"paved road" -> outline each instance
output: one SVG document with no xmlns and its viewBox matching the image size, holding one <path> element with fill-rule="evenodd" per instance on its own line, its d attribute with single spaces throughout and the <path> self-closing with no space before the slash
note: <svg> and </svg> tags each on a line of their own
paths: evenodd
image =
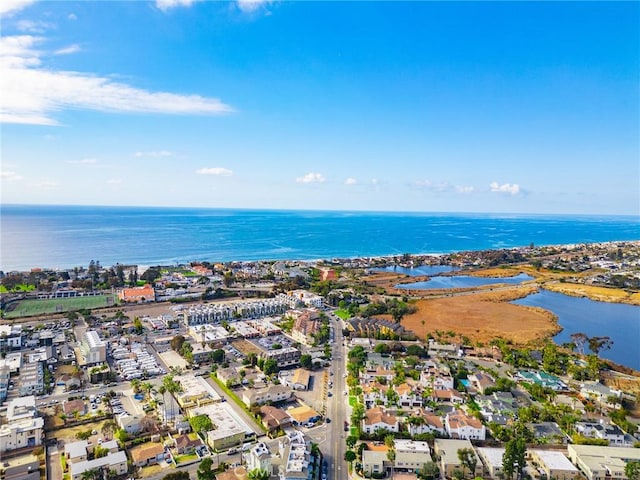
<svg viewBox="0 0 640 480">
<path fill-rule="evenodd" d="M 346 350 L 343 344 L 341 320 L 334 320 L 335 340 L 333 344 L 332 359 L 330 370 L 333 374 L 329 377 L 333 384 L 331 390 L 332 396 L 327 398 L 327 417 L 331 419 L 331 423 L 327 425 L 326 442 L 322 450 L 329 465 L 329 478 L 340 480 L 347 478 L 347 466 L 344 460 L 344 454 L 346 450 L 344 426 L 344 421 L 348 421 L 348 396 L 343 393 L 347 391 L 346 381 L 344 377 Z"/>
</svg>

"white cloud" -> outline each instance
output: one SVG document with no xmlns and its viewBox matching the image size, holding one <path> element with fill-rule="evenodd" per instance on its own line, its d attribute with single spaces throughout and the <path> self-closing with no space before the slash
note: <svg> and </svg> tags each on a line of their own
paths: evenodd
<svg viewBox="0 0 640 480">
<path fill-rule="evenodd" d="M 325 178 L 322 174 L 313 172 L 311 172 L 301 177 L 297 177 L 295 181 L 298 183 L 308 184 L 313 183 L 323 183 L 325 182 Z"/>
<path fill-rule="evenodd" d="M 77 20 L 78 16 L 73 13 L 72 13 L 67 16 L 67 18 L 70 20 L 75 20 L 73 21 Z"/>
<path fill-rule="evenodd" d="M 471 193 L 476 189 L 472 186 L 467 186 L 455 185 L 445 181 L 443 182 L 433 182 L 429 180 L 417 180 L 412 185 L 416 188 L 428 191 L 435 193 L 450 193 L 467 194 Z"/>
<path fill-rule="evenodd" d="M 0 123 L 55 125 L 59 123 L 52 117 L 55 112 L 65 109 L 84 109 L 108 112 L 153 113 L 162 114 L 222 114 L 232 112 L 232 108 L 217 99 L 204 97 L 197 95 L 183 95 L 165 92 L 152 92 L 115 82 L 108 78 L 80 72 L 48 70 L 40 67 L 42 53 L 34 49 L 36 45 L 42 42 L 42 38 L 27 35 L 0 37 L 0 91 L 4 92 L 0 100 Z"/>
<path fill-rule="evenodd" d="M 76 160 L 70 160 L 66 162 L 70 164 L 71 164 L 87 166 L 96 165 L 98 161 L 94 158 L 84 158 L 86 159 Z"/>
<path fill-rule="evenodd" d="M 21 180 L 24 178 L 22 176 L 13 171 L 0 171 L 0 179 L 8 181 L 16 181 Z"/>
<path fill-rule="evenodd" d="M 25 20 L 21 20 L 17 22 L 16 27 L 20 32 L 35 33 L 41 34 L 50 29 L 54 26 L 52 24 L 40 21 Z"/>
<path fill-rule="evenodd" d="M 230 176 L 233 174 L 232 170 L 227 169 L 222 167 L 212 167 L 210 168 L 203 168 L 196 170 L 196 173 L 202 175 L 228 176 Z"/>
<path fill-rule="evenodd" d="M 154 158 L 167 157 L 171 157 L 175 154 L 169 151 L 162 150 L 160 151 L 154 151 L 144 152 L 140 151 L 134 153 L 134 157 L 139 158 L 149 157 Z"/>
<path fill-rule="evenodd" d="M 237 0 L 237 5 L 240 10 L 246 13 L 250 13 L 255 11 L 264 6 L 272 3 L 272 0 Z"/>
<path fill-rule="evenodd" d="M 475 189 L 473 186 L 456 186 L 455 188 L 457 192 L 457 193 L 466 194 L 472 193 Z"/>
<path fill-rule="evenodd" d="M 350 178 L 352 177 L 348 178 L 344 181 L 345 185 L 353 185 L 357 184 L 357 180 L 354 178 Z"/>
<path fill-rule="evenodd" d="M 12 13 L 16 11 L 20 10 L 31 4 L 35 2 L 35 0 L 3 0 L 0 3 L 0 14 L 5 14 Z"/>
<path fill-rule="evenodd" d="M 74 44 L 67 47 L 59 49 L 54 52 L 55 55 L 66 55 L 76 53 L 81 51 L 81 47 L 76 44 Z"/>
<path fill-rule="evenodd" d="M 118 185 L 122 184 L 122 179 L 109 179 L 105 182 L 109 185 Z"/>
<path fill-rule="evenodd" d="M 490 188 L 491 192 L 508 194 L 512 195 L 516 195 L 522 192 L 518 184 L 513 184 L 507 183 L 500 185 L 495 181 L 490 184 Z"/>
<path fill-rule="evenodd" d="M 190 7 L 194 3 L 200 0 L 156 0 L 156 7 L 163 11 L 166 11 L 173 8 L 180 7 Z"/>
</svg>

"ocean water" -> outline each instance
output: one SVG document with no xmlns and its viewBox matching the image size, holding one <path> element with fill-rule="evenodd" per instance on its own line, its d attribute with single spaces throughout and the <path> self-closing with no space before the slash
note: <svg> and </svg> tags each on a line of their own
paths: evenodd
<svg viewBox="0 0 640 480">
<path fill-rule="evenodd" d="M 247 210 L 133 207 L 0 205 L 0 270 L 7 271 L 40 268 L 69 268 L 88 265 L 90 260 L 100 261 L 101 265 L 126 264 L 153 265 L 183 263 L 196 260 L 209 261 L 298 259 L 305 260 L 341 257 L 360 257 L 418 253 L 441 253 L 526 246 L 530 244 L 546 245 L 640 239 L 639 217 L 623 216 L 568 216 L 492 214 L 408 213 Z"/>
</svg>

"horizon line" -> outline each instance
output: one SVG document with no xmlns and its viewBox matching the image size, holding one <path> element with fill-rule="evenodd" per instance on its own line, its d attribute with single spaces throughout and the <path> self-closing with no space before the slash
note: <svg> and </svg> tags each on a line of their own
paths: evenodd
<svg viewBox="0 0 640 480">
<path fill-rule="evenodd" d="M 345 209 L 299 208 L 276 208 L 254 207 L 219 207 L 197 206 L 155 205 L 122 205 L 100 204 L 70 204 L 62 203 L 58 204 L 20 203 L 8 203 L 0 202 L 0 209 L 7 207 L 68 207 L 91 208 L 121 208 L 164 209 L 236 211 L 304 212 L 380 214 L 410 214 L 443 215 L 451 214 L 456 215 L 473 215 L 526 216 L 564 216 L 587 217 L 631 217 L 640 218 L 640 213 L 615 214 L 609 213 L 557 213 L 513 212 L 461 211 L 439 211 L 417 210 L 381 210 Z"/>
</svg>

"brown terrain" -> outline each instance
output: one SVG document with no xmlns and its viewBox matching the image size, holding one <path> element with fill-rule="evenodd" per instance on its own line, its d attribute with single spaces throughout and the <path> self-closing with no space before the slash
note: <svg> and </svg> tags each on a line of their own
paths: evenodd
<svg viewBox="0 0 640 480">
<path fill-rule="evenodd" d="M 500 337 L 521 344 L 549 337 L 558 332 L 559 327 L 553 314 L 540 308 L 519 306 L 507 302 L 525 295 L 531 288 L 517 287 L 512 289 L 495 292 L 416 300 L 417 312 L 403 317 L 402 324 L 405 328 L 413 331 L 418 337 L 423 338 L 428 334 L 437 331 L 452 331 L 461 336 L 467 336 L 473 341 L 487 343 L 493 339 Z"/>
</svg>

